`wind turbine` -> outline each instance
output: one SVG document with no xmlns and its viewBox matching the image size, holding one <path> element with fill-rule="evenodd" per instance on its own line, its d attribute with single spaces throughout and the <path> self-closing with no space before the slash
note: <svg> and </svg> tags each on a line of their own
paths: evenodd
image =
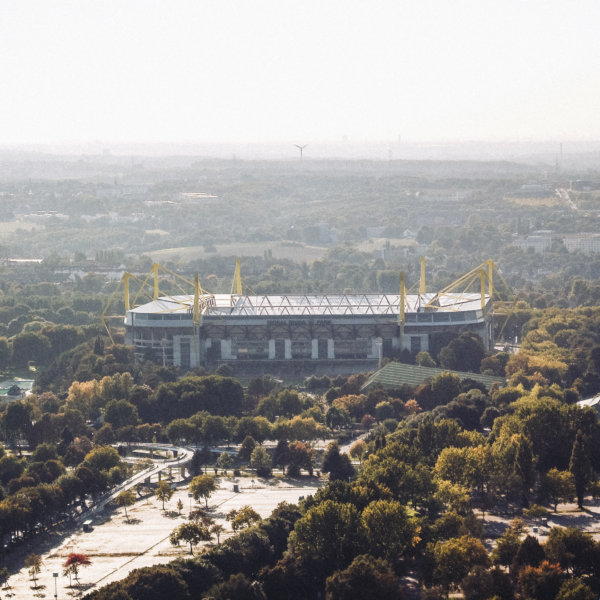
<svg viewBox="0 0 600 600">
<path fill-rule="evenodd" d="M 305 147 L 307 147 L 308 144 L 301 145 L 295 144 L 295 145 L 300 151 L 300 155 L 301 161 L 303 158 L 303 151 Z"/>
</svg>

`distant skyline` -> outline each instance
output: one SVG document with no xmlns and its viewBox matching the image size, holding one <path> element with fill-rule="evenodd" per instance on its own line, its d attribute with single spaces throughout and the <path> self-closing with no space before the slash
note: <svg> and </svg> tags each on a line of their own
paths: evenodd
<svg viewBox="0 0 600 600">
<path fill-rule="evenodd" d="M 473 0 L 369 1 L 205 0 L 23 0 L 3 3 L 0 24 L 2 92 L 0 96 L 0 146 L 91 142 L 95 145 L 129 143 L 250 144 L 370 142 L 405 143 L 479 141 L 504 142 L 600 141 L 600 35 L 600 3 L 595 0 Z"/>
</svg>

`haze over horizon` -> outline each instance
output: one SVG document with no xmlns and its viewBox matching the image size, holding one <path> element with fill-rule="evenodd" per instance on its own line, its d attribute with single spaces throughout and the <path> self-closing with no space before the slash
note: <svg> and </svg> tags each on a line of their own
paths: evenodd
<svg viewBox="0 0 600 600">
<path fill-rule="evenodd" d="M 561 0 L 488 2 L 431 0 L 418 3 L 385 0 L 375 3 L 356 1 L 303 2 L 258 0 L 252 3 L 229 1 L 191 2 L 94 0 L 60 1 L 27 0 L 5 6 L 0 31 L 0 48 L 4 57 L 0 70 L 7 85 L 0 99 L 0 147 L 64 146 L 107 148 L 139 144 L 168 144 L 179 147 L 210 147 L 276 146 L 292 142 L 341 148 L 363 144 L 384 148 L 379 152 L 399 158 L 402 148 L 434 143 L 449 146 L 467 142 L 555 147 L 565 141 L 582 147 L 600 139 L 600 121 L 596 116 L 600 87 L 600 39 L 595 28 L 600 19 L 600 3 L 589 1 L 570 3 Z"/>
</svg>

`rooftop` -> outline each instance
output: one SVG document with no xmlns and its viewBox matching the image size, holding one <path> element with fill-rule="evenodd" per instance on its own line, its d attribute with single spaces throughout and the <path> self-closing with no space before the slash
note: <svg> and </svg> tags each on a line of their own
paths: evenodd
<svg viewBox="0 0 600 600">
<path fill-rule="evenodd" d="M 375 315 L 399 315 L 400 294 L 371 294 L 269 295 L 249 296 L 230 294 L 203 295 L 200 301 L 200 311 L 203 315 L 226 316 L 320 316 Z M 431 312 L 461 312 L 481 310 L 481 295 L 476 293 L 447 293 L 438 296 L 434 293 L 426 294 L 406 294 L 405 312 L 428 314 L 429 310 L 424 307 L 435 298 Z M 194 295 L 163 297 L 128 311 L 137 314 L 159 314 L 192 315 Z M 487 294 L 484 300 L 489 301 Z"/>
<path fill-rule="evenodd" d="M 396 389 L 406 385 L 414 386 L 419 385 L 432 378 L 445 372 L 450 372 L 456 375 L 461 379 L 471 379 L 483 384 L 489 389 L 495 382 L 503 386 L 505 382 L 504 378 L 475 373 L 458 371 L 453 371 L 446 369 L 413 365 L 396 362 L 390 362 L 381 369 L 372 375 L 364 384 L 361 391 L 367 391 L 379 385 L 386 389 Z"/>
</svg>

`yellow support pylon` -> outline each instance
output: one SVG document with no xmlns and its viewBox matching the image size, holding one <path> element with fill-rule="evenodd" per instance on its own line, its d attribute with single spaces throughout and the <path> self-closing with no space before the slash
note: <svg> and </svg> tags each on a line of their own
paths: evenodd
<svg viewBox="0 0 600 600">
<path fill-rule="evenodd" d="M 406 296 L 405 283 L 405 278 L 404 271 L 400 271 L 400 295 L 399 318 L 399 322 L 402 327 L 405 322 L 405 300 Z"/>
<path fill-rule="evenodd" d="M 232 285 L 231 292 L 232 296 L 233 294 L 241 296 L 243 292 L 242 280 L 241 275 L 241 266 L 240 259 L 236 257 L 236 265 Z"/>
</svg>

